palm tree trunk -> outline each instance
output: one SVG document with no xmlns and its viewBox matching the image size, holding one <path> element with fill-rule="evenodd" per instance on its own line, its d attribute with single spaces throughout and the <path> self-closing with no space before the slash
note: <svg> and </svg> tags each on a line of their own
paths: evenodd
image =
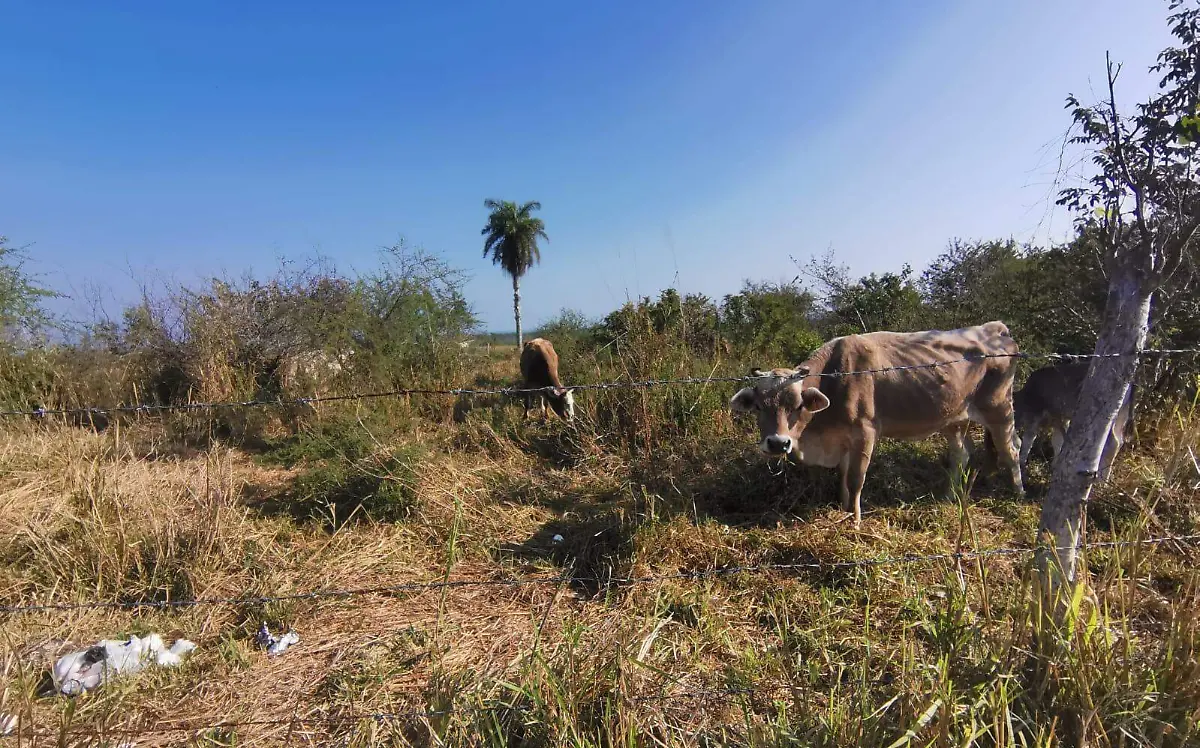
<svg viewBox="0 0 1200 748">
<path fill-rule="evenodd" d="M 512 279 L 513 281 L 513 305 L 516 329 L 517 343 L 519 349 L 523 346 L 523 338 L 521 320 L 519 276 L 514 275 Z"/>
</svg>

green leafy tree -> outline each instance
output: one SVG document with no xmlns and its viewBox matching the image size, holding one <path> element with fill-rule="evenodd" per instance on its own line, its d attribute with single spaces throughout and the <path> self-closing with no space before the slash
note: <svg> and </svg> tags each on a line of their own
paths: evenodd
<svg viewBox="0 0 1200 748">
<path fill-rule="evenodd" d="M 458 376 L 461 350 L 458 343 L 476 329 L 478 322 L 463 290 L 469 276 L 465 272 L 448 264 L 438 256 L 419 248 L 410 248 L 402 243 L 382 251 L 380 268 L 358 278 L 354 285 L 358 308 L 352 320 L 351 338 L 355 343 L 358 374 L 368 376 L 370 381 L 384 381 L 393 386 L 415 379 L 417 372 L 430 372 L 452 378 Z"/>
<path fill-rule="evenodd" d="M 42 304 L 48 299 L 58 297 L 57 293 L 39 286 L 24 267 L 25 258 L 18 249 L 9 245 L 5 237 L 0 236 L 0 339 L 5 346 L 17 346 L 39 333 L 50 323 L 50 316 Z"/>
<path fill-rule="evenodd" d="M 532 214 L 541 208 L 540 202 L 532 201 L 519 205 L 514 202 L 487 199 L 484 206 L 490 211 L 487 224 L 481 232 L 485 239 L 483 257 L 491 256 L 494 264 L 500 265 L 511 278 L 513 285 L 513 303 L 518 347 L 523 346 L 520 300 L 520 280 L 531 267 L 541 261 L 538 240 L 548 240 L 543 221 Z"/>
<path fill-rule="evenodd" d="M 912 268 L 906 264 L 899 273 L 871 274 L 848 286 L 835 292 L 832 297 L 831 310 L 835 318 L 841 322 L 840 328 L 833 331 L 835 335 L 868 332 L 880 330 L 907 331 L 916 330 L 923 326 L 921 298 L 912 281 Z"/>
<path fill-rule="evenodd" d="M 848 268 L 838 263 L 831 249 L 820 258 L 812 257 L 805 266 L 793 260 L 805 275 L 815 282 L 823 314 L 814 315 L 817 326 L 826 338 L 884 330 L 899 331 L 915 331 L 927 326 L 920 292 L 914 282 L 911 265 L 905 264 L 899 273 L 872 274 L 851 282 Z"/>
<path fill-rule="evenodd" d="M 769 366 L 799 363 L 823 342 L 810 323 L 815 303 L 813 295 L 795 283 L 754 283 L 746 280 L 740 293 L 724 296 L 721 312 L 721 331 L 741 358 L 762 357 L 763 364 Z"/>
</svg>

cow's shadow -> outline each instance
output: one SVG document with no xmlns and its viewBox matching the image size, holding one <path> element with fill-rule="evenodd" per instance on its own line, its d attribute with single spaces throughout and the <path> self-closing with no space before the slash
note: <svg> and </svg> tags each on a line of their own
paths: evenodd
<svg viewBox="0 0 1200 748">
<path fill-rule="evenodd" d="M 578 593 L 586 597 L 593 597 L 627 575 L 628 563 L 632 556 L 634 535 L 639 521 L 624 511 L 622 506 L 613 504 L 588 508 L 548 521 L 523 542 L 505 544 L 499 550 L 500 559 L 524 562 L 542 561 L 551 563 L 570 579 L 570 586 Z"/>
<path fill-rule="evenodd" d="M 808 522 L 816 515 L 841 506 L 840 470 L 785 462 L 769 462 L 753 448 L 727 443 L 692 461 L 681 470 L 688 477 L 681 482 L 675 475 L 647 474 L 636 476 L 646 490 L 667 495 L 672 491 L 690 501 L 689 511 L 730 525 L 775 527 L 780 522 Z M 867 473 L 862 493 L 863 510 L 957 503 L 965 488 L 967 500 L 1009 496 L 1007 472 L 1000 469 L 978 444 L 972 454 L 967 476 L 953 476 L 944 441 L 937 438 L 920 442 L 884 441 L 877 446 Z"/>
<path fill-rule="evenodd" d="M 743 442 L 723 439 L 688 457 L 660 464 L 650 460 L 638 461 L 623 478 L 624 489 L 601 496 L 572 486 L 569 471 L 561 471 L 562 480 L 514 483 L 498 488 L 504 501 L 540 505 L 561 513 L 523 541 L 501 547 L 500 556 L 513 560 L 549 562 L 571 578 L 576 591 L 589 596 L 617 587 L 630 576 L 639 528 L 650 522 L 668 522 L 682 517 L 694 525 L 716 522 L 738 530 L 769 529 L 815 521 L 840 506 L 838 470 L 787 463 L 770 464 Z M 919 443 L 891 442 L 879 446 L 862 492 L 865 511 L 957 503 L 943 444 L 931 440 Z M 970 486 L 970 498 L 993 493 L 991 486 L 1002 486 L 1004 477 L 993 471 Z M 771 562 L 796 563 L 814 560 L 782 557 Z M 982 471 L 990 467 L 985 459 L 975 460 Z M 546 459 L 546 469 L 553 469 L 555 461 Z"/>
</svg>

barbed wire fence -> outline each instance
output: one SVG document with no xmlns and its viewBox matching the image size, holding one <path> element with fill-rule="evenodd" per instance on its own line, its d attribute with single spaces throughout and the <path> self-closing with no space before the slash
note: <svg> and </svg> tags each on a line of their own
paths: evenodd
<svg viewBox="0 0 1200 748">
<path fill-rule="evenodd" d="M 117 601 L 92 600 L 64 603 L 2 604 L 0 616 L 93 609 L 128 610 L 150 609 L 163 610 L 213 606 L 267 605 L 271 603 L 411 594 L 467 587 L 518 587 L 536 585 L 588 584 L 607 587 L 650 584 L 674 580 L 701 580 L 742 574 L 856 568 L 866 569 L 898 565 L 1030 556 L 1041 550 L 1063 551 L 1070 548 L 1007 547 L 928 554 L 901 554 L 849 560 L 733 565 L 655 575 L 605 576 L 550 575 L 518 577 L 448 579 L 359 588 L 332 589 L 324 588 L 281 594 L 165 600 Z M 38 419 L 54 415 L 132 413 L 145 414 L 236 408 L 277 407 L 424 395 L 441 396 L 519 396 L 543 393 L 554 388 L 411 388 L 341 395 L 173 404 L 150 404 L 0 411 L 0 417 L 26 417 Z M 205 732 L 255 726 L 351 725 L 368 721 L 379 723 L 444 717 L 454 714 L 521 711 L 519 703 L 343 715 L 291 716 L 275 718 L 225 720 L 213 723 L 187 722 L 124 728 L 72 730 L 72 734 L 136 736 Z M 976 354 L 943 361 L 841 372 L 794 371 L 783 378 L 877 376 L 895 372 L 931 369 L 996 358 L 1073 362 L 1102 358 L 1200 355 L 1200 349 L 1152 349 L 1127 353 L 1091 354 Z M 738 377 L 693 377 L 587 383 L 567 387 L 576 391 L 629 390 L 671 386 L 744 383 L 781 378 L 775 373 L 764 372 Z M 686 691 L 678 693 L 642 694 L 622 697 L 632 703 L 775 694 L 793 687 L 788 683 L 761 683 Z M 1132 540 L 1094 541 L 1080 544 L 1075 550 L 1108 549 L 1154 546 L 1170 543 L 1195 545 L 1200 538 L 1200 533 L 1156 536 Z M 60 738 L 61 731 L 20 729 L 12 720 L 10 734 L 35 738 Z"/>
<path fill-rule="evenodd" d="M 66 408 L 43 408 L 0 410 L 0 417 L 22 417 L 41 418 L 53 415 L 132 413 L 141 414 L 263 407 L 281 407 L 426 395 L 433 396 L 505 396 L 514 397 L 551 392 L 554 386 L 532 388 L 511 387 L 497 388 L 440 388 L 412 387 L 337 395 L 213 402 L 195 402 L 172 404 L 147 404 Z M 789 378 L 842 378 L 858 376 L 878 376 L 896 372 L 924 370 L 1000 358 L 1069 362 L 1108 358 L 1200 355 L 1200 348 L 1192 349 L 1146 349 L 1135 352 L 1099 354 L 1026 353 L 970 354 L 958 358 L 935 362 L 839 372 L 798 372 Z M 776 374 L 765 372 L 737 377 L 688 377 L 665 379 L 629 380 L 569 385 L 564 388 L 574 391 L 635 390 L 659 387 L 717 384 L 735 384 L 780 378 Z"/>
<path fill-rule="evenodd" d="M 102 737 L 132 737 L 186 733 L 201 734 L 221 730 L 234 730 L 244 727 L 287 727 L 292 730 L 319 725 L 330 727 L 351 726 L 365 722 L 390 723 L 432 719 L 457 715 L 472 715 L 529 712 L 531 708 L 519 703 L 473 704 L 437 709 L 422 709 L 344 714 L 293 715 L 282 717 L 225 720 L 218 722 L 181 722 L 138 727 L 80 728 L 69 730 L 68 734 Z M 642 693 L 615 697 L 632 704 L 663 703 L 737 697 L 773 696 L 795 688 L 792 684 L 762 680 L 739 685 L 698 688 L 676 692 Z M 21 731 L 21 737 L 58 739 L 62 732 L 36 729 Z M 681 681 L 672 681 L 672 685 L 678 685 Z"/>
<path fill-rule="evenodd" d="M 105 609 L 125 610 L 152 609 L 164 610 L 208 606 L 243 606 L 325 599 L 341 599 L 365 596 L 384 596 L 473 587 L 515 587 L 573 584 L 584 584 L 608 587 L 650 584 L 666 581 L 687 581 L 729 576 L 741 573 L 764 573 L 808 570 L 813 571 L 855 568 L 869 568 L 948 561 L 965 561 L 998 557 L 1033 555 L 1043 548 L 1013 546 L 987 549 L 925 554 L 892 555 L 853 560 L 792 562 L 721 566 L 698 570 L 635 576 L 592 576 L 558 575 L 491 578 L 469 578 L 342 589 L 319 589 L 274 595 L 218 597 L 174 600 L 114 601 L 88 601 L 69 603 L 0 604 L 0 614 L 10 615 L 41 612 Z M 1157 536 L 1134 540 L 1095 541 L 1080 544 L 1075 550 L 1096 550 L 1200 541 L 1200 533 L 1192 534 Z M 1070 547 L 1046 547 L 1051 551 L 1066 551 Z"/>
</svg>

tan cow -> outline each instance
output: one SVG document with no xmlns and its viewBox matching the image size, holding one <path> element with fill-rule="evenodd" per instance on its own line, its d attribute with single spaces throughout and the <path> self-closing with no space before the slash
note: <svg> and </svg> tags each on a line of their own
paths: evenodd
<svg viewBox="0 0 1200 748">
<path fill-rule="evenodd" d="M 574 417 L 574 398 L 571 390 L 562 386 L 558 371 L 558 358 L 551 342 L 543 338 L 536 338 L 526 342 L 523 347 L 520 360 L 523 390 L 548 387 L 552 389 L 539 393 L 530 393 L 525 396 L 525 416 L 532 409 L 534 398 L 539 399 L 544 416 L 547 402 L 557 415 L 569 421 Z"/>
<path fill-rule="evenodd" d="M 1030 374 L 1023 387 L 1014 394 L 1015 425 L 1020 439 L 1020 462 L 1023 467 L 1027 465 L 1028 457 L 1042 427 L 1050 426 L 1053 456 L 1058 456 L 1090 365 L 1087 361 L 1056 364 L 1041 368 Z M 1102 481 L 1106 479 L 1123 443 L 1125 431 L 1132 414 L 1132 391 L 1128 389 L 1110 429 L 1102 455 L 1098 477 Z"/>
<path fill-rule="evenodd" d="M 994 443 L 1000 446 L 1000 458 L 1009 470 L 1014 491 L 1023 493 L 1012 407 L 1012 388 L 1018 347 L 1003 323 L 995 321 L 959 330 L 906 333 L 880 332 L 836 338 L 824 344 L 796 369 L 754 370 L 752 376 L 769 376 L 738 392 L 729 403 L 734 412 L 756 412 L 763 453 L 776 458 L 796 457 L 801 463 L 840 468 L 842 508 L 853 512 L 856 524 L 861 520 L 861 489 L 877 439 L 921 440 L 939 432 L 949 439 L 955 468 L 960 470 L 968 460 L 969 422 L 983 423 Z M 828 376 L 849 372 L 921 365 L 958 360 L 945 366 L 845 376 Z"/>
</svg>

